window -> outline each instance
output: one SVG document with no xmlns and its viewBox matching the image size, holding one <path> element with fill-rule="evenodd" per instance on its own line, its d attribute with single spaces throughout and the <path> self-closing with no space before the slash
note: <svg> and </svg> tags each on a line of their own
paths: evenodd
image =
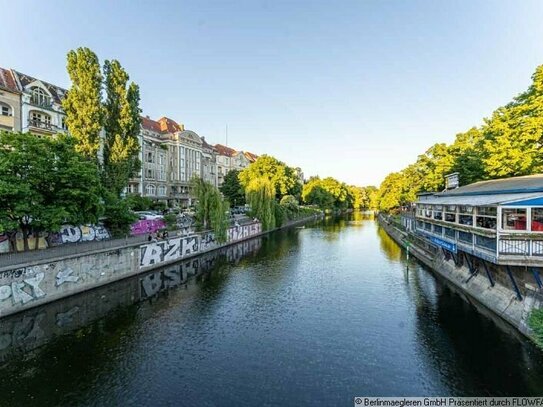
<svg viewBox="0 0 543 407">
<path fill-rule="evenodd" d="M 36 111 L 32 111 L 30 114 L 29 125 L 36 127 L 45 128 L 51 128 L 51 116 L 42 112 Z"/>
<path fill-rule="evenodd" d="M 507 230 L 526 230 L 526 209 L 520 209 L 502 208 L 502 229 Z"/>
<path fill-rule="evenodd" d="M 477 207 L 476 226 L 478 227 L 488 229 L 496 229 L 496 223 L 497 207 Z"/>
<path fill-rule="evenodd" d="M 66 118 L 64 116 L 62 119 L 61 125 L 63 130 L 68 130 L 66 122 Z"/>
<path fill-rule="evenodd" d="M 438 220 L 442 220 L 443 218 L 443 214 L 442 209 L 443 211 L 443 206 L 441 205 L 436 205 L 435 207 L 434 205 L 434 210 L 433 215 L 434 213 L 434 219 Z"/>
<path fill-rule="evenodd" d="M 152 178 L 152 171 L 151 169 L 147 169 L 147 175 L 146 173 L 147 178 Z"/>
<path fill-rule="evenodd" d="M 531 211 L 531 230 L 540 232 L 543 231 L 543 208 L 532 208 Z"/>
<path fill-rule="evenodd" d="M 428 223 L 425 222 L 424 225 L 424 229 L 428 231 L 431 231 L 432 227 L 432 224 Z"/>
<path fill-rule="evenodd" d="M 427 218 L 432 218 L 432 207 L 431 205 L 427 205 L 424 212 L 424 216 Z"/>
<path fill-rule="evenodd" d="M 452 239 L 456 239 L 456 234 L 455 230 L 448 228 L 444 228 L 444 232 L 445 236 Z"/>
<path fill-rule="evenodd" d="M 496 249 L 496 239 L 483 236 L 476 235 L 476 245 L 489 250 L 495 251 Z"/>
<path fill-rule="evenodd" d="M 438 235 L 442 235 L 443 228 L 441 227 L 443 226 L 435 225 L 434 224 L 433 229 L 434 233 Z"/>
<path fill-rule="evenodd" d="M 154 196 L 156 192 L 156 188 L 155 185 L 150 184 L 146 186 L 146 194 L 150 196 Z"/>
<path fill-rule="evenodd" d="M 473 226 L 473 207 L 471 206 L 460 206 L 459 209 L 459 223 L 463 225 Z"/>
<path fill-rule="evenodd" d="M 160 185 L 158 188 L 158 195 L 161 196 L 165 196 L 166 194 L 166 187 L 164 185 Z"/>
<path fill-rule="evenodd" d="M 456 206 L 454 205 L 449 205 L 445 207 L 446 212 L 445 215 L 445 219 L 443 219 L 447 222 L 451 222 L 454 223 L 456 222 Z"/>
<path fill-rule="evenodd" d="M 31 90 L 31 103 L 41 106 L 48 106 L 52 103 L 50 103 L 50 99 L 48 95 L 45 90 L 39 87 L 33 87 Z"/>
<path fill-rule="evenodd" d="M 152 163 L 153 161 L 153 154 L 152 152 L 148 152 L 147 155 L 147 162 Z"/>
<path fill-rule="evenodd" d="M 473 237 L 472 233 L 465 232 L 463 231 L 459 231 L 458 234 L 458 240 L 467 243 L 472 244 L 473 242 Z"/>
<path fill-rule="evenodd" d="M 4 116 L 11 116 L 11 109 L 9 105 L 2 103 L 0 103 L 0 114 Z"/>
</svg>

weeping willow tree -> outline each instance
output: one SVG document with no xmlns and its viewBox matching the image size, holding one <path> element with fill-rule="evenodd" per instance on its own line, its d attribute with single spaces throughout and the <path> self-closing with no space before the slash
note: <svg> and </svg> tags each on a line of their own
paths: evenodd
<svg viewBox="0 0 543 407">
<path fill-rule="evenodd" d="M 276 226 L 275 205 L 276 207 L 275 196 L 275 189 L 273 184 L 269 179 L 262 177 L 258 178 L 252 179 L 246 188 L 246 202 L 250 205 L 252 213 L 262 224 L 263 229 L 266 230 L 272 229 Z"/>
<path fill-rule="evenodd" d="M 228 214 L 229 206 L 228 202 L 223 199 L 218 189 L 211 184 L 198 177 L 194 177 L 191 182 L 194 195 L 197 200 L 195 217 L 204 230 L 211 228 L 214 232 L 216 241 L 222 243 L 226 241 L 227 235 L 227 231 L 229 224 Z"/>
</svg>

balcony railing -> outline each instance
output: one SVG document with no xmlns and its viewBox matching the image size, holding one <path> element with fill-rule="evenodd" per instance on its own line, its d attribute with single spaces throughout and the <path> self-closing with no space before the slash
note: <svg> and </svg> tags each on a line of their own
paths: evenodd
<svg viewBox="0 0 543 407">
<path fill-rule="evenodd" d="M 29 119 L 28 122 L 28 126 L 40 129 L 42 129 L 50 131 L 56 131 L 58 127 L 53 125 L 49 122 L 48 122 L 36 119 Z"/>
</svg>

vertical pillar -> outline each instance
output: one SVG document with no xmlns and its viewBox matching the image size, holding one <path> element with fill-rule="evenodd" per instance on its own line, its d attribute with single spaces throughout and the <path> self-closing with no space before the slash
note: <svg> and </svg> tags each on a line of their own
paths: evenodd
<svg viewBox="0 0 543 407">
<path fill-rule="evenodd" d="M 487 275 L 487 276 L 492 287 L 494 287 L 495 283 L 493 279 L 492 275 L 487 265 L 485 260 L 483 258 L 482 260 L 483 266 Z"/>
<path fill-rule="evenodd" d="M 540 290 L 543 286 L 543 283 L 540 276 L 539 271 L 534 267 L 530 267 L 531 270 L 537 285 Z"/>
<path fill-rule="evenodd" d="M 511 271 L 511 269 L 509 265 L 507 265 L 506 268 L 506 270 L 512 283 L 512 284 L 517 296 L 518 301 L 522 301 L 522 296 L 517 284 Z"/>
</svg>

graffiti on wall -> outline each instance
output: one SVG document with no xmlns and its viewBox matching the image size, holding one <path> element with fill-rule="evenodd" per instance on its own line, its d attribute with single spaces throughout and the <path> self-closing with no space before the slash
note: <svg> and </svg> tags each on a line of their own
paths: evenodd
<svg viewBox="0 0 543 407">
<path fill-rule="evenodd" d="M 74 243 L 105 240 L 110 238 L 110 234 L 103 225 L 82 225 L 78 226 L 68 225 L 63 225 L 58 232 L 41 232 L 38 236 L 38 249 L 43 249 L 52 246 L 56 246 L 68 243 Z M 9 240 L 7 234 L 0 234 L 0 253 L 6 253 L 11 250 Z M 18 232 L 15 236 L 15 243 L 18 251 L 24 250 L 24 241 L 22 232 Z M 35 236 L 30 234 L 27 239 L 29 249 L 34 250 L 36 246 Z"/>
<path fill-rule="evenodd" d="M 145 219 L 144 220 L 140 220 L 136 222 L 131 226 L 131 230 L 130 232 L 133 236 L 146 234 L 150 233 L 154 233 L 161 229 L 165 229 L 166 225 L 163 219 Z"/>
<path fill-rule="evenodd" d="M 202 235 L 195 235 L 184 237 L 178 237 L 162 241 L 150 243 L 141 246 L 140 259 L 140 268 L 142 268 L 173 261 L 189 256 L 201 251 L 205 251 L 217 247 L 213 233 L 207 233 Z M 252 223 L 252 224 L 234 227 L 230 228 L 227 235 L 229 243 L 245 239 L 260 234 L 262 229 L 260 223 Z"/>
<path fill-rule="evenodd" d="M 105 240 L 110 238 L 110 235 L 106 228 L 102 225 L 83 225 L 79 226 L 67 225 L 63 225 L 58 233 L 52 233 L 50 240 L 53 245 L 57 245 L 69 243 L 73 243 Z"/>
<path fill-rule="evenodd" d="M 140 267 L 145 267 L 175 260 L 191 255 L 199 251 L 199 236 L 193 235 L 194 236 L 172 238 L 164 241 L 155 242 L 141 246 Z"/>
<path fill-rule="evenodd" d="M 228 230 L 228 242 L 232 242 L 244 239 L 257 234 L 261 233 L 262 229 L 260 223 L 254 223 L 246 225 L 233 227 Z"/>
</svg>

